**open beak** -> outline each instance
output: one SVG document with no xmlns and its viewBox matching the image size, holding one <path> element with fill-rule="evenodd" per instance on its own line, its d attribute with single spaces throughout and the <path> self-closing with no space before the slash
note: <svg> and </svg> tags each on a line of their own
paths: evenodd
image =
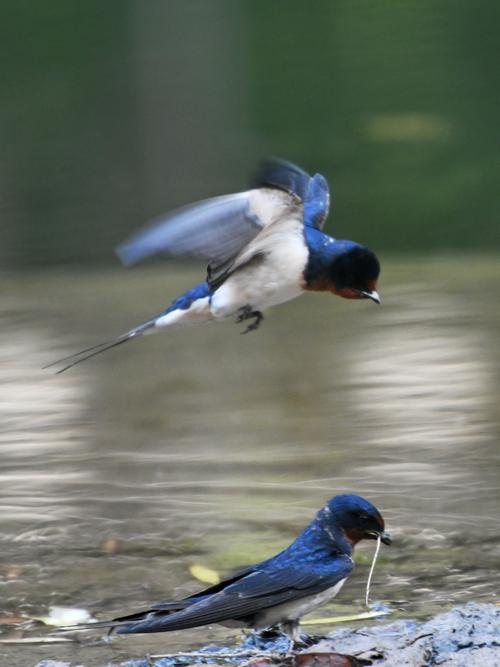
<svg viewBox="0 0 500 667">
<path fill-rule="evenodd" d="M 363 296 L 363 297 L 371 299 L 374 303 L 381 304 L 381 299 L 377 291 L 373 290 L 374 291 L 360 291 Z"/>
</svg>

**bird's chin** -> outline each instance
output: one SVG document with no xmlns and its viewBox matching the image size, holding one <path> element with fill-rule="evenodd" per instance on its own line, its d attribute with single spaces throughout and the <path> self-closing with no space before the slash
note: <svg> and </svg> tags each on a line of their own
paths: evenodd
<svg viewBox="0 0 500 667">
<path fill-rule="evenodd" d="M 336 295 L 346 299 L 363 299 L 367 298 L 361 291 L 351 288 L 336 288 L 336 287 L 331 290 Z"/>
<path fill-rule="evenodd" d="M 381 300 L 379 295 L 376 290 L 362 290 L 354 288 L 340 288 L 334 287 L 332 290 L 333 293 L 343 298 L 348 299 L 370 299 L 375 303 L 380 304 Z"/>
</svg>

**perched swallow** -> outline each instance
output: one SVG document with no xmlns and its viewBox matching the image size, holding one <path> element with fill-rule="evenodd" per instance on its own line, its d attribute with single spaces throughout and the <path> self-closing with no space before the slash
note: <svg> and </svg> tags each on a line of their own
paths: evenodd
<svg viewBox="0 0 500 667">
<path fill-rule="evenodd" d="M 374 505 L 360 496 L 352 495 L 338 495 L 331 499 L 293 543 L 274 557 L 249 567 L 235 575 L 203 591 L 176 602 L 160 602 L 145 611 L 107 621 L 67 629 L 116 628 L 118 634 L 147 633 L 179 630 L 216 623 L 232 627 L 262 628 L 277 625 L 288 635 L 292 642 L 300 641 L 299 622 L 302 616 L 333 598 L 339 591 L 354 567 L 352 556 L 354 546 L 362 539 L 380 539 L 384 544 L 391 545 L 391 538 L 385 531 L 384 519 Z"/>
<path fill-rule="evenodd" d="M 369 299 L 380 304 L 380 299 L 376 290 L 380 267 L 377 257 L 371 250 L 352 241 L 334 239 L 321 231 L 328 214 L 330 198 L 328 184 L 320 173 L 312 176 L 293 164 L 276 159 L 264 163 L 255 181 L 255 187 L 247 191 L 208 199 L 174 211 L 134 234 L 117 248 L 117 254 L 127 267 L 154 255 L 198 257 L 208 262 L 207 279 L 179 297 L 164 311 L 113 340 L 88 348 L 54 363 L 70 361 L 59 373 L 86 359 L 141 335 L 162 331 L 174 325 L 211 321 L 235 317 L 237 322 L 253 320 L 244 333 L 257 329 L 263 318 L 261 310 L 295 298 L 307 291 L 326 291 L 348 299 Z"/>
</svg>

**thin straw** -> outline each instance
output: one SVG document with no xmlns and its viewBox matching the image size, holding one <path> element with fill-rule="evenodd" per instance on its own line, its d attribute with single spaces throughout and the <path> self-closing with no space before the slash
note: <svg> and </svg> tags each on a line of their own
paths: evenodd
<svg viewBox="0 0 500 667">
<path fill-rule="evenodd" d="M 367 581 L 366 590 L 365 603 L 368 608 L 370 606 L 369 601 L 369 597 L 371 581 L 379 551 L 381 542 L 381 538 L 382 537 L 378 536 L 377 543 L 372 562 Z"/>
</svg>

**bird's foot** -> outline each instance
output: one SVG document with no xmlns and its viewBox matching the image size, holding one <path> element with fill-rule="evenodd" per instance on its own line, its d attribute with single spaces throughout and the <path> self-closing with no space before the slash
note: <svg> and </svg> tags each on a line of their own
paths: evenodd
<svg viewBox="0 0 500 667">
<path fill-rule="evenodd" d="M 293 641 L 297 651 L 299 648 L 309 648 L 317 644 L 323 638 L 318 635 L 309 635 L 304 633 L 300 633 L 299 637 Z"/>
<path fill-rule="evenodd" d="M 280 627 L 278 625 L 252 632 L 246 635 L 243 644 L 243 648 L 260 651 L 264 654 L 274 655 L 280 654 L 282 655 L 287 653 L 290 645 L 290 638 L 282 632 Z"/>
<path fill-rule="evenodd" d="M 254 318 L 254 322 L 251 323 L 245 330 L 240 333 L 245 334 L 249 332 L 257 330 L 259 327 L 261 322 L 264 318 L 262 314 L 258 311 L 254 311 L 252 314 Z"/>
<path fill-rule="evenodd" d="M 289 641 L 289 645 L 286 656 L 291 656 L 300 651 L 317 643 L 317 638 L 313 636 L 310 636 L 304 633 L 300 632 L 299 624 L 295 621 L 289 621 L 282 624 L 282 629 Z"/>
<path fill-rule="evenodd" d="M 254 310 L 249 306 L 245 306 L 238 311 L 236 322 L 239 323 L 249 319 L 254 319 L 254 321 L 243 331 L 240 333 L 245 334 L 251 331 L 255 331 L 259 328 L 260 324 L 264 318 L 263 314 L 260 311 Z"/>
</svg>

